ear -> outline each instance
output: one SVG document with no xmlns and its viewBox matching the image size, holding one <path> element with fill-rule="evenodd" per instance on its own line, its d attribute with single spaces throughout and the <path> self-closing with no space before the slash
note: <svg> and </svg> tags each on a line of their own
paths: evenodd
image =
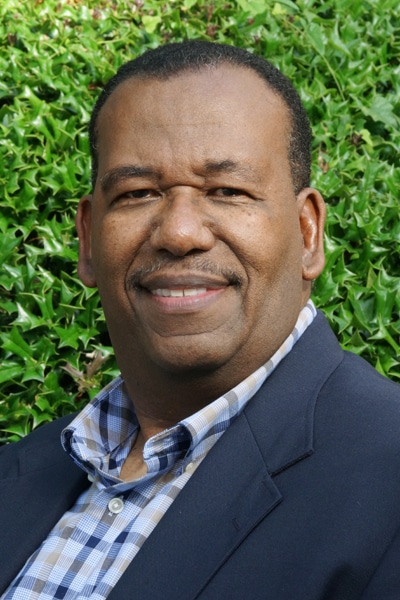
<svg viewBox="0 0 400 600">
<path fill-rule="evenodd" d="M 92 195 L 87 195 L 82 197 L 78 205 L 77 213 L 75 222 L 78 234 L 79 242 L 78 276 L 83 283 L 89 287 L 96 287 L 96 282 L 92 264 L 91 241 L 92 200 Z"/>
<path fill-rule="evenodd" d="M 304 188 L 297 197 L 299 209 L 300 226 L 303 239 L 302 272 L 303 279 L 307 281 L 311 281 L 317 278 L 323 270 L 325 264 L 324 247 L 324 228 L 326 212 L 325 203 L 320 193 L 315 188 Z"/>
</svg>

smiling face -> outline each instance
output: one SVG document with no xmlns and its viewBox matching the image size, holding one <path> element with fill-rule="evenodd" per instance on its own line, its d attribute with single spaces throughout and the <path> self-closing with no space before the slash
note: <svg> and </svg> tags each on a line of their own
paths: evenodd
<svg viewBox="0 0 400 600">
<path fill-rule="evenodd" d="M 253 72 L 240 67 L 220 66 L 215 69 L 183 73 L 165 80 L 131 78 L 118 86 L 101 110 L 98 123 L 99 172 L 93 196 L 81 200 L 77 220 L 80 241 L 80 277 L 88 286 L 98 286 L 116 356 L 125 379 L 129 382 L 132 365 L 137 379 L 161 376 L 163 372 L 182 377 L 189 372 L 221 373 L 221 387 L 230 388 L 266 361 L 289 335 L 309 295 L 311 281 L 323 268 L 322 241 L 323 201 L 317 192 L 308 188 L 295 197 L 287 154 L 290 123 L 285 103 Z"/>
</svg>

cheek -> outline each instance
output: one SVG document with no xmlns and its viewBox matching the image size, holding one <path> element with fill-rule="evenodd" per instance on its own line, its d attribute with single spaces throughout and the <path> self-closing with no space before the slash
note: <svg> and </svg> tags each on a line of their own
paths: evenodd
<svg viewBox="0 0 400 600">
<path fill-rule="evenodd" d="M 261 212 L 242 215 L 236 221 L 236 230 L 231 237 L 233 241 L 239 258 L 252 271 L 262 277 L 278 277 L 286 272 L 301 270 L 302 242 L 300 227 L 298 220 L 292 214 L 283 216 Z"/>
<path fill-rule="evenodd" d="M 267 230 L 263 228 L 251 231 L 252 249 L 251 254 L 243 255 L 242 261 L 244 262 L 248 277 L 247 303 L 245 309 L 248 315 L 256 313 L 260 321 L 264 321 L 269 315 L 278 314 L 284 309 L 294 306 L 297 311 L 303 290 L 302 281 L 302 264 L 301 260 L 302 248 L 302 242 L 299 227 L 290 227 L 290 231 L 284 230 L 279 236 L 270 223 Z"/>
<path fill-rule="evenodd" d="M 127 222 L 121 223 L 119 219 L 111 218 L 105 218 L 96 229 L 96 237 L 93 241 L 93 265 L 98 289 L 111 337 L 114 342 L 115 331 L 120 331 L 121 323 L 125 323 L 131 312 L 129 301 L 126 292 L 126 285 L 127 273 L 133 260 L 135 243 L 132 232 L 132 228 L 127 226 Z"/>
<path fill-rule="evenodd" d="M 113 279 L 125 273 L 143 241 L 143 228 L 140 223 L 121 213 L 118 213 L 106 215 L 97 225 L 95 229 L 96 233 L 96 237 L 92 241 L 93 260 L 95 266 L 95 270 L 102 272 L 107 271 L 107 275 Z"/>
</svg>

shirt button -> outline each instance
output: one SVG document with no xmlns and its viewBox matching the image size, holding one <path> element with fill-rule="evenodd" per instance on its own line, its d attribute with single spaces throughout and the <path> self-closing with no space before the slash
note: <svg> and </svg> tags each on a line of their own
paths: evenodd
<svg viewBox="0 0 400 600">
<path fill-rule="evenodd" d="M 189 462 L 186 466 L 185 468 L 185 472 L 191 474 L 195 470 L 196 466 L 197 465 L 193 462 Z"/>
<path fill-rule="evenodd" d="M 119 498 L 114 498 L 109 501 L 108 506 L 109 509 L 111 513 L 116 514 L 120 513 L 123 509 L 124 507 L 124 501 Z"/>
</svg>

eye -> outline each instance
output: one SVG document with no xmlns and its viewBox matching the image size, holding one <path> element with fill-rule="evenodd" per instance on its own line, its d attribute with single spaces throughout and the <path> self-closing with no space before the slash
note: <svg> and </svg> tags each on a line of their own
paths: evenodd
<svg viewBox="0 0 400 600">
<path fill-rule="evenodd" d="M 215 188 L 209 191 L 209 195 L 217 201 L 219 200 L 223 202 L 224 201 L 230 199 L 235 202 L 247 202 L 252 196 L 247 192 L 242 189 L 235 188 L 231 187 L 218 187 L 220 188 Z"/>
<path fill-rule="evenodd" d="M 156 193 L 152 190 L 148 189 L 139 189 L 137 190 L 131 191 L 123 194 L 123 197 L 140 199 L 147 198 L 152 196 Z"/>
<path fill-rule="evenodd" d="M 112 205 L 125 206 L 134 205 L 140 203 L 144 201 L 150 201 L 155 199 L 159 197 L 159 194 L 156 190 L 148 188 L 141 188 L 139 189 L 131 190 L 121 193 L 112 201 Z"/>
<path fill-rule="evenodd" d="M 223 188 L 219 188 L 214 191 L 215 195 L 221 195 L 225 197 L 243 196 L 244 192 L 241 190 L 235 188 L 221 187 Z"/>
</svg>

